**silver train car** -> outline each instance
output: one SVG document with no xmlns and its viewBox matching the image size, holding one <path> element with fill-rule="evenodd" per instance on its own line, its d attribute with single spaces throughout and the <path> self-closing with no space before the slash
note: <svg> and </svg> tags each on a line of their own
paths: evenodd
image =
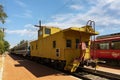
<svg viewBox="0 0 120 80">
<path fill-rule="evenodd" d="M 19 44 L 11 49 L 10 53 L 13 54 L 19 55 L 26 56 L 30 55 L 30 48 L 29 41 L 26 41 L 24 42 L 20 44 Z"/>
</svg>

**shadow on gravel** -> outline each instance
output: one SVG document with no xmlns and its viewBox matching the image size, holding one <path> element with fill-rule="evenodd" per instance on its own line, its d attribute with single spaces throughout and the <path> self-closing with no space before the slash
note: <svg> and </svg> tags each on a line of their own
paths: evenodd
<svg viewBox="0 0 120 80">
<path fill-rule="evenodd" d="M 24 67 L 31 72 L 34 76 L 39 77 L 47 76 L 52 75 L 59 76 L 60 74 L 65 75 L 67 75 L 61 72 L 50 68 L 40 64 L 36 63 L 32 61 L 26 60 L 28 59 L 21 58 L 21 57 L 10 54 L 9 55 L 10 57 L 18 62 L 20 64 L 15 64 L 15 67 Z"/>
</svg>

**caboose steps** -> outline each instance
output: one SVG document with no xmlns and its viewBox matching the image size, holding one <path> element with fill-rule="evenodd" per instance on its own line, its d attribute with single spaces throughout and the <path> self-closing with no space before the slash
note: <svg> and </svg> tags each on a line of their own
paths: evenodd
<svg viewBox="0 0 120 80">
<path fill-rule="evenodd" d="M 67 70 L 71 72 L 75 72 L 79 66 L 80 65 L 80 61 L 78 60 L 74 60 L 73 62 L 65 66 L 65 70 Z"/>
</svg>

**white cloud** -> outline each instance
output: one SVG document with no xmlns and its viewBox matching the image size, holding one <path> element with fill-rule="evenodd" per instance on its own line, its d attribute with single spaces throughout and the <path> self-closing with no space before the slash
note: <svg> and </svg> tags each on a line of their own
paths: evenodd
<svg viewBox="0 0 120 80">
<path fill-rule="evenodd" d="M 12 21 L 10 19 L 6 19 L 6 23 L 10 23 Z"/>
<path fill-rule="evenodd" d="M 112 3 L 113 1 L 115 1 L 115 0 L 106 0 L 107 3 Z M 118 1 L 116 0 L 116 1 Z"/>
<path fill-rule="evenodd" d="M 26 29 L 22 29 L 18 30 L 20 29 L 16 30 L 8 30 L 7 28 L 6 33 L 9 34 L 13 34 L 17 35 L 24 36 L 32 37 L 33 35 L 37 35 L 38 28 L 35 27 L 31 24 L 27 24 L 23 27 Z"/>
<path fill-rule="evenodd" d="M 42 25 L 52 26 L 56 26 L 59 27 L 63 29 L 70 27 L 76 27 L 80 26 L 79 27 L 84 25 L 82 24 L 75 19 L 77 18 L 75 14 L 70 14 L 72 13 L 68 14 L 64 14 L 56 15 L 52 17 L 53 19 L 53 21 L 51 22 L 49 22 Z"/>
<path fill-rule="evenodd" d="M 69 27 L 73 25 L 69 24 L 68 24 L 56 22 L 48 22 L 50 23 L 46 23 L 42 25 L 51 26 L 58 27 L 62 29 L 68 28 Z"/>
<path fill-rule="evenodd" d="M 74 0 L 72 1 L 77 1 L 72 4 L 68 6 L 70 7 L 68 8 L 71 8 L 75 10 L 78 10 L 78 13 L 74 13 L 74 11 L 70 13 L 63 14 L 59 14 L 52 16 L 52 21 L 50 18 L 50 21 L 46 23 L 42 23 L 42 25 L 52 26 L 56 26 L 65 29 L 63 28 L 73 27 L 75 26 L 80 27 L 87 24 L 86 23 L 86 22 L 91 19 L 92 21 L 93 19 L 96 23 L 96 27 L 98 32 L 99 30 L 100 34 L 104 34 L 108 33 L 106 32 L 111 33 L 112 31 L 115 32 L 120 30 L 119 24 L 120 26 L 120 17 L 119 19 L 120 13 L 120 5 L 119 7 L 120 0 Z M 32 37 L 36 35 L 37 38 L 37 32 L 38 28 L 36 28 L 31 24 L 27 24 L 25 25 L 23 30 L 7 30 L 6 33 L 9 34 L 16 34 L 21 36 L 25 36 L 27 35 L 28 37 Z M 16 15 L 19 17 L 23 17 L 27 18 L 26 17 L 30 18 L 32 17 L 31 13 L 33 12 L 29 10 L 27 10 L 21 15 Z M 19 2 L 18 0 L 18 4 L 22 7 L 26 7 L 27 5 L 22 2 Z M 77 3 L 80 1 L 86 1 L 89 3 L 81 4 L 83 5 Z M 82 9 L 83 11 L 85 8 L 85 11 L 81 12 L 80 10 Z"/>
<path fill-rule="evenodd" d="M 106 30 L 104 29 L 99 29 L 98 32 L 100 33 L 102 33 Z"/>
<path fill-rule="evenodd" d="M 72 5 L 69 7 L 76 10 L 80 10 L 83 9 L 83 6 L 77 5 Z"/>
<path fill-rule="evenodd" d="M 26 24 L 24 27 L 24 29 L 20 29 L 12 30 L 6 29 L 5 34 L 6 32 L 6 35 L 16 36 L 12 38 L 15 38 L 13 42 L 10 43 L 10 48 L 14 47 L 15 45 L 19 43 L 19 41 L 23 40 L 27 40 L 31 41 L 32 40 L 36 40 L 37 38 L 37 36 L 38 32 L 37 34 L 38 28 L 36 28 L 31 24 Z M 18 36 L 20 39 L 18 42 L 15 37 Z M 9 41 L 9 40 L 8 39 L 8 41 Z"/>
<path fill-rule="evenodd" d="M 111 6 L 110 4 L 110 9 L 119 10 L 120 10 L 120 0 L 115 0 L 117 1 L 112 1 Z"/>
<path fill-rule="evenodd" d="M 35 27 L 31 24 L 27 24 L 23 27 L 28 28 L 33 28 Z"/>
<path fill-rule="evenodd" d="M 32 17 L 31 13 L 25 13 L 21 16 L 23 17 L 32 18 Z"/>
<path fill-rule="evenodd" d="M 27 5 L 23 2 L 19 0 L 15 0 L 16 3 L 20 6 L 24 8 L 25 7 L 27 7 Z"/>
<path fill-rule="evenodd" d="M 17 14 L 13 15 L 16 17 L 23 18 L 32 18 L 32 11 L 28 10 L 27 10 L 21 14 Z"/>
<path fill-rule="evenodd" d="M 120 21 L 119 23 L 120 19 L 115 17 L 117 15 L 115 14 L 119 12 L 118 8 L 117 11 L 116 9 L 118 5 L 119 0 L 96 0 L 92 0 L 92 2 L 89 2 L 93 4 L 94 1 L 94 7 L 92 4 L 92 6 L 88 6 L 89 8 L 89 10 L 84 13 L 79 12 L 79 13 L 58 14 L 59 15 L 52 16 L 53 21 L 48 21 L 50 22 L 42 24 L 42 25 L 53 26 L 57 26 L 64 29 L 64 28 L 73 27 L 75 26 L 80 27 L 87 24 L 86 23 L 86 22 L 91 19 L 92 21 L 93 19 L 96 23 L 96 27 L 99 27 L 98 31 L 100 31 L 100 33 L 104 33 L 106 31 L 105 29 L 111 28 L 109 29 L 115 30 L 119 29 Z M 17 34 L 21 36 L 29 35 L 29 37 L 34 36 L 32 35 L 37 35 L 37 32 L 38 28 L 36 28 L 31 24 L 27 24 L 23 27 L 26 29 L 20 30 L 7 30 L 6 32 L 9 34 Z M 32 12 L 29 10 L 25 12 L 27 13 L 21 16 L 22 17 L 30 17 L 30 15 L 28 15 Z M 78 7 L 80 10 L 80 6 L 82 5 L 78 5 L 78 2 L 77 5 L 73 4 L 69 6 L 73 6 L 72 7 L 77 9 Z M 110 11 L 109 9 L 116 10 L 113 16 L 110 15 Z M 96 5 L 95 2 L 95 1 L 96 1 Z M 115 4 L 116 4 L 117 4 L 116 6 Z"/>
<path fill-rule="evenodd" d="M 119 27 L 120 23 L 119 21 L 120 21 L 119 15 L 120 16 L 118 13 L 120 13 L 119 11 L 120 10 L 115 8 L 119 8 L 120 6 L 119 7 L 120 0 L 90 0 L 90 1 L 88 0 L 88 2 L 92 3 L 92 5 L 94 1 L 94 5 L 89 6 L 85 5 L 86 6 L 90 8 L 84 13 L 78 12 L 80 13 L 76 13 L 60 14 L 56 15 L 52 17 L 54 21 L 47 23 L 46 24 L 46 25 L 50 25 L 53 26 L 51 25 L 58 26 L 64 26 L 64 28 L 69 26 L 73 26 L 75 25 L 77 26 L 86 25 L 86 22 L 91 19 L 92 21 L 93 19 L 96 23 L 96 27 L 103 28 L 103 29 L 105 28 L 107 30 L 109 28 L 113 29 L 113 30 L 120 29 Z M 107 32 L 103 30 L 102 30 L 99 31 L 102 33 Z M 77 6 L 81 6 L 82 5 L 78 5 L 78 2 L 77 4 L 76 2 Z M 112 10 L 110 10 L 111 8 L 112 6 Z M 70 5 L 71 6 L 74 4 Z M 114 29 L 113 28 L 114 25 Z M 115 10 L 115 13 L 114 11 Z"/>
<path fill-rule="evenodd" d="M 54 21 L 62 21 L 62 22 L 72 18 L 73 16 L 74 18 L 74 14 L 71 14 L 67 13 L 69 14 L 64 14 L 56 15 L 52 17 Z"/>
<path fill-rule="evenodd" d="M 25 4 L 22 0 L 15 0 L 15 3 L 19 5 L 21 10 L 23 11 L 14 15 L 15 17 L 24 18 L 32 18 L 32 11 L 28 9 L 27 5 L 28 6 L 29 5 Z"/>
<path fill-rule="evenodd" d="M 29 37 L 29 34 L 35 34 L 36 32 L 31 30 L 25 29 L 21 30 L 6 30 L 6 33 L 11 34 L 19 34 L 20 36 L 24 36 L 28 35 Z"/>
</svg>

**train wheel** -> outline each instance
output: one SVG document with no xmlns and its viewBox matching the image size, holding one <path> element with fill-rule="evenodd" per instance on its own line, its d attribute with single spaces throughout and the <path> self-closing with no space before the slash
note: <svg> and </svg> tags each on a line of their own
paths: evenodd
<svg viewBox="0 0 120 80">
<path fill-rule="evenodd" d="M 58 67 L 59 70 L 63 70 L 65 66 L 65 62 L 59 62 Z"/>
</svg>

